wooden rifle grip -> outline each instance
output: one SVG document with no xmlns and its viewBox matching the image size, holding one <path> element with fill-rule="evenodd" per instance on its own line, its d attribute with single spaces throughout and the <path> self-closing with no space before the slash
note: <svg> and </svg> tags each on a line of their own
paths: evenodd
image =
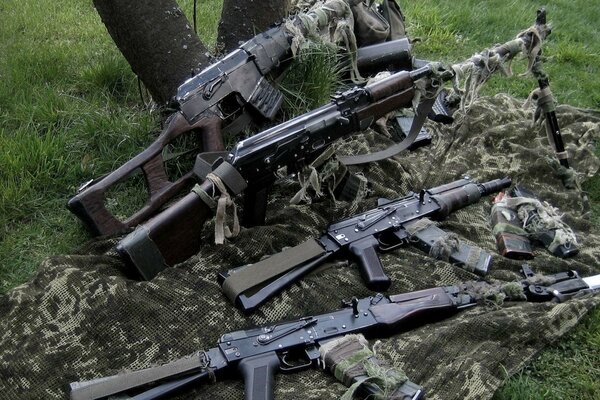
<svg viewBox="0 0 600 400">
<path fill-rule="evenodd" d="M 168 122 L 168 124 L 156 140 L 145 150 L 102 179 L 88 187 L 68 201 L 67 207 L 86 224 L 94 235 L 105 235 L 121 233 L 141 223 L 153 215 L 168 201 L 194 182 L 194 177 L 191 171 L 185 174 L 174 182 L 169 180 L 166 172 L 162 155 L 163 148 L 170 142 L 181 135 L 194 129 L 199 129 L 205 143 L 204 150 L 223 150 L 223 141 L 221 135 L 221 119 L 215 115 L 208 116 L 191 125 L 187 122 L 181 113 L 175 113 Z M 105 207 L 106 193 L 113 186 L 131 176 L 139 167 L 143 172 L 149 196 L 144 206 L 129 217 L 121 221 Z"/>
<path fill-rule="evenodd" d="M 203 152 L 209 152 L 224 151 L 225 149 L 222 132 L 222 120 L 215 116 L 214 117 L 208 118 L 204 120 L 205 122 L 201 129 L 201 133 Z"/>
</svg>

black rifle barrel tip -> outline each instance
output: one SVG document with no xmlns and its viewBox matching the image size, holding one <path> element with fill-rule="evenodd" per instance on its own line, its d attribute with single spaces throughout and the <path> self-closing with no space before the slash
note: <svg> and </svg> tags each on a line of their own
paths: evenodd
<svg viewBox="0 0 600 400">
<path fill-rule="evenodd" d="M 483 183 L 479 185 L 481 191 L 482 191 L 481 195 L 486 195 L 499 192 L 503 189 L 508 188 L 512 183 L 512 179 L 509 177 L 503 177 L 505 178 L 497 179 Z"/>
</svg>

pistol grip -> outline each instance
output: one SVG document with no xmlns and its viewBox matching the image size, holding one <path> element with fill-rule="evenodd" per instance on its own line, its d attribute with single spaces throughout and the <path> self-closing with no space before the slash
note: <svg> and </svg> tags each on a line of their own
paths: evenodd
<svg viewBox="0 0 600 400">
<path fill-rule="evenodd" d="M 349 244 L 349 251 L 356 256 L 358 260 L 360 273 L 366 285 L 370 290 L 377 291 L 384 291 L 388 289 L 391 284 L 391 280 L 387 276 L 384 271 L 380 260 L 377 254 L 376 249 L 379 244 L 378 240 L 373 236 L 370 236 Z"/>
<path fill-rule="evenodd" d="M 245 400 L 273 400 L 274 375 L 279 369 L 280 362 L 279 358 L 275 352 L 272 352 L 246 358 L 240 361 L 238 368 L 243 377 L 245 388 Z"/>
</svg>

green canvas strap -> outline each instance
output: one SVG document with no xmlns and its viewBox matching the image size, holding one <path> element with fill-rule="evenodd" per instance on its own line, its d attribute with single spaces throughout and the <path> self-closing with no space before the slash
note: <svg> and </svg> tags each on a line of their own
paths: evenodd
<svg viewBox="0 0 600 400">
<path fill-rule="evenodd" d="M 313 238 L 298 245 L 275 254 L 256 263 L 234 270 L 223 282 L 222 289 L 226 296 L 234 303 L 236 299 L 239 295 L 252 288 L 265 283 L 274 278 L 292 269 L 325 253 L 325 250 L 319 242 Z"/>
<path fill-rule="evenodd" d="M 355 165 L 378 161 L 391 157 L 410 147 L 417 137 L 420 132 L 426 118 L 432 108 L 437 96 L 434 96 L 423 101 L 419 105 L 408 135 L 404 140 L 383 150 L 367 154 L 352 156 L 338 156 L 338 160 L 346 165 Z"/>
<path fill-rule="evenodd" d="M 206 368 L 208 364 L 206 357 L 203 352 L 197 352 L 187 357 L 162 365 L 148 368 L 136 371 L 126 372 L 109 377 L 105 377 L 83 382 L 72 383 L 70 396 L 71 400 L 81 400 L 104 397 L 175 375 L 180 374 L 188 373 L 199 368 Z"/>
<path fill-rule="evenodd" d="M 225 159 L 228 153 L 229 152 L 206 152 L 198 154 L 196 160 L 193 170 L 193 172 L 199 181 L 204 181 L 208 175 L 212 174 L 219 177 L 225 185 L 227 189 L 232 195 L 236 195 L 242 192 L 248 186 L 242 175 L 232 165 L 225 161 L 220 161 Z"/>
<path fill-rule="evenodd" d="M 151 280 L 160 272 L 168 266 L 162 254 L 154 241 L 150 238 L 148 229 L 143 225 L 141 225 L 129 235 L 125 236 L 118 246 L 123 249 L 127 249 L 126 252 L 131 264 L 136 268 L 140 276 L 145 280 Z"/>
</svg>

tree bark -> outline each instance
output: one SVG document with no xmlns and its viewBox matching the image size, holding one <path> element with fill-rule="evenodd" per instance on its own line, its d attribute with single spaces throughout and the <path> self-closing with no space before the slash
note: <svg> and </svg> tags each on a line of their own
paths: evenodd
<svg viewBox="0 0 600 400">
<path fill-rule="evenodd" d="M 130 65 L 134 73 L 137 74 L 156 102 L 161 105 L 166 104 L 175 95 L 177 87 L 208 61 L 206 49 L 194 32 L 187 18 L 174 0 L 142 0 L 138 1 L 122 0 L 93 0 L 95 7 L 113 40 Z"/>
<path fill-rule="evenodd" d="M 224 52 L 228 52 L 238 47 L 240 43 L 249 39 L 259 33 L 264 31 L 270 26 L 277 22 L 282 21 L 287 15 L 291 6 L 291 0 L 247 0 L 243 1 L 235 0 L 224 0 L 220 23 L 218 29 L 218 39 L 219 45 L 223 47 Z"/>
</svg>

